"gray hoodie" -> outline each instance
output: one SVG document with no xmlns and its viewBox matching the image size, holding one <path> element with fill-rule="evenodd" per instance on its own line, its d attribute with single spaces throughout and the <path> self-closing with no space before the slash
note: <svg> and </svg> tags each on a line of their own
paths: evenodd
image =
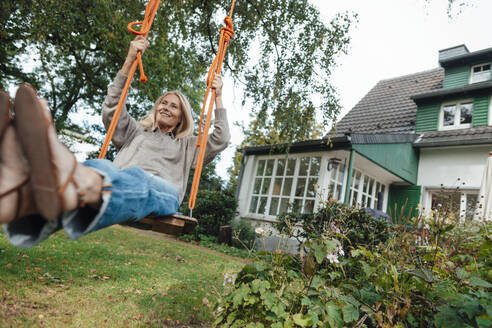
<svg viewBox="0 0 492 328">
<path fill-rule="evenodd" d="M 126 112 L 126 106 L 123 106 L 112 140 L 118 151 L 114 164 L 121 169 L 133 167 L 139 167 L 151 174 L 158 176 L 171 183 L 177 189 L 180 204 L 185 194 L 190 169 L 195 167 L 199 149 L 196 145 L 197 136 L 190 136 L 182 138 L 175 138 L 170 134 L 162 133 L 158 128 L 154 131 L 148 131 Z M 214 130 L 209 136 L 206 149 L 204 164 L 211 162 L 216 155 L 226 148 L 230 139 L 230 132 L 225 108 L 217 108 L 215 111 Z M 109 86 L 106 98 L 103 104 L 102 116 L 104 125 L 108 129 L 127 78 L 124 74 L 118 73 L 113 83 Z"/>
</svg>

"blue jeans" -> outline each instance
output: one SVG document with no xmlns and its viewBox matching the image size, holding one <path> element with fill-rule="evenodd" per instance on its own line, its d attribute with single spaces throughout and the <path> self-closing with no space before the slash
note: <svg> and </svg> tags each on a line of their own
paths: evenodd
<svg viewBox="0 0 492 328">
<path fill-rule="evenodd" d="M 56 231 L 63 228 L 70 238 L 75 239 L 94 231 L 119 223 L 131 221 L 135 222 L 151 214 L 156 215 L 168 215 L 176 213 L 179 206 L 179 197 L 177 191 L 171 184 L 159 177 L 150 174 L 137 167 L 121 170 L 110 161 L 103 159 L 86 160 L 83 165 L 92 169 L 100 174 L 104 178 L 102 197 L 102 204 L 99 210 L 88 207 L 81 208 L 65 213 L 56 221 L 49 222 L 44 220 L 38 215 L 24 217 L 5 225 L 4 230 L 8 239 L 16 246 L 25 247 L 32 247 L 47 238 Z"/>
</svg>

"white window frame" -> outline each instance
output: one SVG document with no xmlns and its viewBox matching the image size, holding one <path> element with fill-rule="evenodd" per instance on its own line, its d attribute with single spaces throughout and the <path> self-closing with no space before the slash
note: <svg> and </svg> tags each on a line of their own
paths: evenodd
<svg viewBox="0 0 492 328">
<path fill-rule="evenodd" d="M 446 102 L 441 104 L 439 119 L 439 130 L 443 131 L 444 130 L 452 130 L 459 129 L 468 128 L 472 127 L 473 117 L 475 109 L 474 98 L 465 99 L 454 101 Z M 465 103 L 471 103 L 473 112 L 472 117 L 472 122 L 470 123 L 461 124 L 460 121 L 461 116 L 460 105 Z M 456 107 L 454 122 L 454 125 L 450 126 L 444 126 L 444 107 L 448 106 L 451 105 L 455 105 Z"/>
<path fill-rule="evenodd" d="M 316 183 L 319 190 L 320 183 L 324 178 L 326 163 L 325 156 L 319 153 L 302 153 L 298 154 L 294 154 L 274 156 L 258 156 L 255 160 L 254 168 L 252 178 L 252 186 L 248 196 L 247 209 L 247 216 L 256 219 L 276 220 L 277 215 L 269 215 L 272 197 L 277 197 L 277 195 L 273 195 L 274 182 L 276 177 L 278 161 L 280 159 L 285 159 L 287 168 L 288 159 L 296 158 L 296 161 L 291 189 L 289 196 L 278 195 L 279 198 L 289 198 L 289 203 L 293 203 L 297 198 L 301 198 L 303 203 L 307 200 L 311 200 L 313 198 L 304 196 L 301 197 L 295 196 L 299 176 L 300 162 L 300 158 L 305 157 L 311 158 L 316 157 L 320 157 L 320 167 L 319 169 Z M 265 208 L 265 213 L 254 213 L 250 212 L 252 198 L 258 194 L 254 194 L 254 185 L 257 174 L 258 166 L 261 160 L 265 160 L 265 166 L 268 160 L 274 160 L 274 164 L 269 188 L 267 194 L 267 202 Z M 313 213 L 319 206 L 320 197 L 315 196 L 314 199 Z M 306 176 L 306 185 L 303 193 L 306 194 L 307 185 L 311 175 Z M 259 196 L 256 208 L 258 211 L 261 196 Z M 284 180 L 281 184 L 283 189 Z M 260 176 L 264 179 L 264 175 Z M 285 177 L 285 173 L 282 177 Z"/>
<path fill-rule="evenodd" d="M 362 204 L 362 195 L 370 195 L 371 199 L 370 205 L 366 203 L 364 207 L 368 208 L 377 209 L 377 193 L 378 191 L 376 187 L 379 183 L 380 188 L 384 186 L 383 196 L 384 198 L 384 202 L 386 202 L 385 198 L 389 189 L 389 185 L 364 172 L 361 169 L 355 168 L 353 170 L 354 174 L 358 171 L 361 175 L 358 188 L 356 189 L 357 197 L 354 207 L 360 208 Z M 354 200 L 354 195 L 355 177 L 352 177 L 350 188 L 348 188 L 348 192 L 350 193 L 349 204 L 352 205 Z M 370 193 L 367 191 L 363 193 L 363 185 L 365 177 L 374 181 Z M 384 203 L 383 208 L 384 210 Z"/>
<path fill-rule="evenodd" d="M 346 174 L 347 168 L 344 161 L 333 167 L 328 171 L 327 176 L 328 176 L 326 186 L 327 184 L 329 198 L 334 199 L 339 202 L 343 202 L 344 194 L 344 189 L 346 178 Z M 337 192 L 339 193 L 338 199 L 334 197 Z M 334 190 L 330 190 L 330 186 L 334 186 Z M 333 173 L 335 174 L 335 179 L 332 178 Z"/>
<path fill-rule="evenodd" d="M 477 203 L 478 201 L 479 190 L 475 189 L 468 189 L 464 190 L 459 190 L 460 194 L 460 200 L 459 219 L 461 223 L 464 223 L 466 218 L 467 202 L 467 196 L 471 194 L 477 196 Z M 454 188 L 447 188 L 443 189 L 427 189 L 427 200 L 426 204 L 428 204 L 429 210 L 428 214 L 432 209 L 432 198 L 433 194 L 438 194 L 444 192 L 459 192 Z"/>
<path fill-rule="evenodd" d="M 489 81 L 491 78 L 491 66 L 490 68 L 491 63 L 480 63 L 482 64 L 475 65 L 471 67 L 470 75 L 469 84 L 478 83 L 486 81 Z M 489 65 L 488 76 L 488 78 L 486 79 L 481 80 L 477 81 L 474 81 L 474 76 L 475 76 L 474 72 L 474 68 L 478 67 L 482 67 L 486 65 Z M 480 74 L 480 76 L 482 75 L 486 75 L 484 74 Z M 483 73 L 483 71 L 479 72 L 482 73 Z"/>
</svg>

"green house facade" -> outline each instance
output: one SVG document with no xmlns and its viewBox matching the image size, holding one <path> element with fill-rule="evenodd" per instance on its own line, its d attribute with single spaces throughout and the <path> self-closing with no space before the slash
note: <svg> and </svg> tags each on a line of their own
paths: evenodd
<svg viewBox="0 0 492 328">
<path fill-rule="evenodd" d="M 463 45 L 439 51 L 439 68 L 380 81 L 337 123 L 334 131 L 322 139 L 298 142 L 291 145 L 272 145 L 242 148 L 243 160 L 237 192 L 239 204 L 239 217 L 260 222 L 273 222 L 280 213 L 288 210 L 293 205 L 304 212 L 313 212 L 325 199 L 332 199 L 359 207 L 377 209 L 390 215 L 393 221 L 399 221 L 417 215 L 420 211 L 446 207 L 463 220 L 471 219 L 488 153 L 492 150 L 492 116 L 491 112 L 492 78 L 491 74 L 492 48 L 471 52 Z"/>
</svg>

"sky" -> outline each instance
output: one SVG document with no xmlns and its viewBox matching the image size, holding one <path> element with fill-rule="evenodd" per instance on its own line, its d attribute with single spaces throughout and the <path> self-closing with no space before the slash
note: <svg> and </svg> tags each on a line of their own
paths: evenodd
<svg viewBox="0 0 492 328">
<path fill-rule="evenodd" d="M 310 2 L 319 9 L 323 22 L 328 23 L 336 13 L 347 11 L 357 13 L 358 21 L 350 31 L 351 41 L 348 54 L 340 57 L 337 66 L 332 75 L 332 83 L 337 88 L 340 101 L 343 109 L 339 116 L 340 119 L 380 80 L 411 74 L 439 67 L 438 60 L 438 51 L 464 43 L 471 52 L 492 47 L 492 37 L 490 19 L 492 12 L 492 0 L 469 0 L 467 7 L 455 7 L 450 18 L 447 11 L 448 0 L 312 0 Z M 228 180 L 227 168 L 231 166 L 235 149 L 243 139 L 240 129 L 233 122 L 248 123 L 248 108 L 241 107 L 239 91 L 231 89 L 226 76 L 225 81 L 226 85 L 223 93 L 224 104 L 228 109 L 232 134 L 231 145 L 222 153 L 221 160 L 217 166 L 217 172 L 223 179 Z"/>
</svg>

